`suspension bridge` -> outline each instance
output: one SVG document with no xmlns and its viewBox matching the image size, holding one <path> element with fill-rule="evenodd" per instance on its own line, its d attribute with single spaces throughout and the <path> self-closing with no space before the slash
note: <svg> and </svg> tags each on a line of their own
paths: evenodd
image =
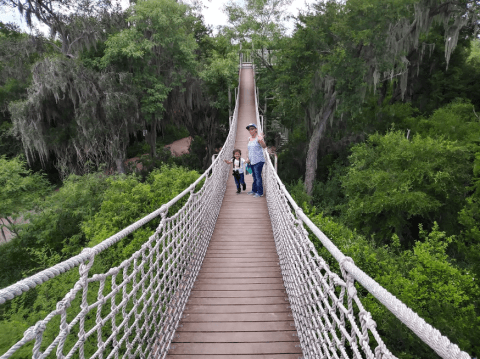
<svg viewBox="0 0 480 359">
<path fill-rule="evenodd" d="M 239 147 L 245 155 L 247 147 L 247 123 L 256 122 L 262 133 L 263 121 L 259 115 L 255 82 L 255 66 L 240 57 L 238 94 L 228 136 L 222 149 L 208 170 L 186 190 L 157 210 L 94 247 L 85 249 L 80 254 L 0 291 L 0 305 L 61 274 L 78 268 L 79 278 L 53 311 L 26 331 L 21 339 L 0 357 L 6 359 L 13 356 L 26 345 L 32 346 L 32 358 L 57 357 L 67 359 L 74 357 L 85 358 L 215 358 L 274 358 L 278 359 L 303 358 L 395 358 L 383 342 L 370 313 L 366 311 L 357 293 L 355 283 L 369 292 L 441 357 L 466 359 L 470 357 L 367 275 L 337 248 L 308 218 L 296 204 L 279 178 L 267 152 L 263 173 L 265 197 L 255 198 L 244 193 L 236 195 L 231 168 L 222 161 L 231 158 L 232 150 Z M 156 230 L 132 256 L 105 273 L 92 273 L 92 266 L 100 254 L 150 221 L 158 222 Z M 324 259 L 319 256 L 308 236 L 307 228 L 316 236 L 339 263 L 340 273 L 333 273 Z M 180 200 L 185 204 L 175 213 L 168 212 Z M 47 328 L 56 328 L 53 335 L 46 335 Z M 246 176 L 247 186 L 251 186 L 251 176 Z"/>
</svg>

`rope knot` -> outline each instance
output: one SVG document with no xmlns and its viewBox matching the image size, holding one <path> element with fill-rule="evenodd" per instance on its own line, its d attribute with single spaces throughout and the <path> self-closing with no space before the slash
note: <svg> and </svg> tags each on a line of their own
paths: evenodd
<svg viewBox="0 0 480 359">
<path fill-rule="evenodd" d="M 24 334 L 24 340 L 26 341 L 30 341 L 36 338 L 38 333 L 39 334 L 40 334 L 44 332 L 46 328 L 46 324 L 45 321 L 41 320 L 34 325 L 36 326 L 32 326 L 25 331 Z"/>
<path fill-rule="evenodd" d="M 94 261 L 95 251 L 91 248 L 84 248 L 81 253 L 82 254 L 86 254 L 88 257 L 88 261 L 86 264 L 85 262 L 80 264 L 79 268 L 80 276 L 83 276 L 87 274 L 90 269 L 93 265 Z"/>
<path fill-rule="evenodd" d="M 372 330 L 376 329 L 376 323 L 373 319 L 370 312 L 365 311 L 361 311 L 359 314 L 361 321 L 363 321 L 364 322 L 366 327 L 370 330 Z"/>
<path fill-rule="evenodd" d="M 345 287 L 347 286 L 344 280 L 341 279 L 336 273 L 332 273 L 331 276 L 333 280 L 334 285 L 336 286 L 340 286 Z"/>
<path fill-rule="evenodd" d="M 343 270 L 341 271 L 345 271 L 345 267 L 344 267 L 346 262 L 350 262 L 350 263 L 354 264 L 354 262 L 352 258 L 350 257 L 345 257 L 339 262 L 340 268 Z"/>
<path fill-rule="evenodd" d="M 375 349 L 375 358 L 378 359 L 384 359 L 395 358 L 392 354 L 386 347 L 384 343 L 382 341 Z"/>
<path fill-rule="evenodd" d="M 353 280 L 351 276 L 348 273 L 345 268 L 345 264 L 348 262 L 354 264 L 354 262 L 352 258 L 350 257 L 344 257 L 339 263 L 342 275 L 345 279 L 347 283 L 353 282 Z"/>
<path fill-rule="evenodd" d="M 351 298 L 355 297 L 357 294 L 357 290 L 354 285 L 353 282 L 349 282 L 347 285 L 348 296 Z"/>
<path fill-rule="evenodd" d="M 56 307 L 58 314 L 59 314 L 71 305 L 70 301 L 67 299 L 68 300 L 64 300 L 66 299 L 59 301 L 56 306 Z"/>
</svg>

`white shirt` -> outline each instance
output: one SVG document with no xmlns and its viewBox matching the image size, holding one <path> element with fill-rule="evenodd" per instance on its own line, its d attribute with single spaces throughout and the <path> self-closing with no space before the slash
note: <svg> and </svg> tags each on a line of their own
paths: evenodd
<svg viewBox="0 0 480 359">
<path fill-rule="evenodd" d="M 243 173 L 244 173 L 245 160 L 242 158 L 239 159 L 241 160 L 234 159 L 233 163 L 234 167 L 233 169 L 236 170 L 238 170 L 240 174 Z"/>
</svg>

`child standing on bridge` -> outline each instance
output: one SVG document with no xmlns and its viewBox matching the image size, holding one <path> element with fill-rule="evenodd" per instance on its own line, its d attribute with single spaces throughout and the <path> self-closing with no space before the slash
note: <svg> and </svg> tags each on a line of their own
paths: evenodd
<svg viewBox="0 0 480 359">
<path fill-rule="evenodd" d="M 246 189 L 246 185 L 244 179 L 244 171 L 245 161 L 241 156 L 241 150 L 239 149 L 234 149 L 233 152 L 233 157 L 231 161 L 225 160 L 224 161 L 228 164 L 233 164 L 233 174 L 237 188 L 237 194 L 241 194 L 241 188 L 240 186 L 242 185 L 244 192 Z"/>
</svg>

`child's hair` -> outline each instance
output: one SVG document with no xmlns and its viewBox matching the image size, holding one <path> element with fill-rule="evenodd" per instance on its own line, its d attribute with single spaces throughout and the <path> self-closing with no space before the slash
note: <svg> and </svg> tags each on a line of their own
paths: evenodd
<svg viewBox="0 0 480 359">
<path fill-rule="evenodd" d="M 236 152 L 237 153 L 238 152 L 241 156 L 241 150 L 239 149 L 234 149 L 233 151 L 233 155 L 234 157 Z"/>
</svg>

